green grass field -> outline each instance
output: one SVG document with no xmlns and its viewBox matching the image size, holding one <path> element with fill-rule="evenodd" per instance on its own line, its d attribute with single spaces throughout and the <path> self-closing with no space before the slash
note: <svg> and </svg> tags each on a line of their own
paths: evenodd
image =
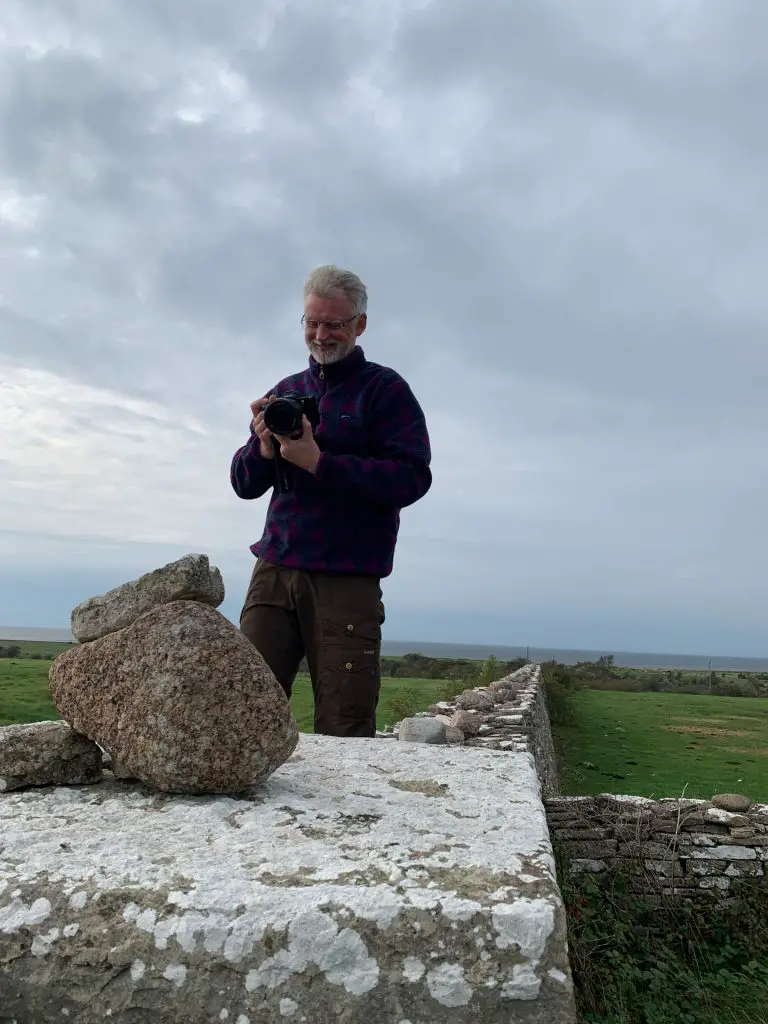
<svg viewBox="0 0 768 1024">
<path fill-rule="evenodd" d="M 742 792 L 759 802 L 768 802 L 768 699 L 649 693 L 629 693 L 584 689 L 573 695 L 574 721 L 555 730 L 564 750 L 564 767 L 561 772 L 561 790 L 568 795 L 583 795 L 609 792 L 658 798 L 683 795 L 706 799 L 719 792 Z"/>
<path fill-rule="evenodd" d="M 563 793 L 576 795 L 609 792 L 652 797 L 685 795 L 707 799 L 717 792 L 732 791 L 745 792 L 755 800 L 768 802 L 768 699 L 582 689 L 572 694 L 573 722 L 552 728 L 565 756 L 560 778 Z M 58 718 L 48 692 L 49 660 L 32 659 L 33 654 L 60 653 L 68 644 L 19 643 L 23 656 L 18 659 L 0 659 L 0 725 Z M 384 677 L 377 718 L 380 729 L 435 702 L 446 682 L 439 680 Z M 291 702 L 301 731 L 312 732 L 313 704 L 309 677 L 299 676 Z"/>
<path fill-rule="evenodd" d="M 18 659 L 0 659 L 0 726 L 12 724 L 58 719 L 58 714 L 50 699 L 48 684 L 49 661 Z M 439 680 L 383 678 L 377 718 L 378 728 L 392 724 L 411 710 L 424 710 L 439 697 L 439 692 L 446 683 Z M 294 687 L 292 705 L 297 722 L 302 731 L 311 732 L 313 727 L 313 702 L 310 682 L 308 676 L 299 676 Z"/>
</svg>

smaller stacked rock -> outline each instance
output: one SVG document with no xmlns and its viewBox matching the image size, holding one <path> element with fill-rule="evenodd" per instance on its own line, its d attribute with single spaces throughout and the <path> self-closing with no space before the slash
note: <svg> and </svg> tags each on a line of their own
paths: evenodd
<svg viewBox="0 0 768 1024">
<path fill-rule="evenodd" d="M 71 614 L 71 629 L 74 637 L 80 644 L 93 641 L 130 625 L 143 614 L 160 605 L 183 600 L 196 601 L 217 608 L 224 601 L 225 593 L 223 580 L 217 567 L 210 567 L 208 556 L 190 554 L 99 596 L 89 598 L 74 608 Z"/>
<path fill-rule="evenodd" d="M 64 722 L 0 729 L 0 788 L 98 781 L 104 756 L 115 778 L 133 778 L 161 791 L 191 793 L 240 793 L 264 781 L 291 756 L 298 743 L 298 729 L 285 694 L 259 652 L 217 609 L 225 597 L 221 574 L 204 555 L 189 555 L 76 607 L 72 613 L 72 633 L 79 643 L 60 655 L 51 666 L 49 677 L 52 699 Z M 20 751 L 25 742 L 30 746 L 26 761 Z"/>
</svg>

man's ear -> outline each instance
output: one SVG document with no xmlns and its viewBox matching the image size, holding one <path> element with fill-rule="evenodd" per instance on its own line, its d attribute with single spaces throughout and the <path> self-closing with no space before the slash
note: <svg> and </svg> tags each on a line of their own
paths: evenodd
<svg viewBox="0 0 768 1024">
<path fill-rule="evenodd" d="M 356 336 L 358 337 L 365 331 L 367 324 L 367 314 L 364 313 L 359 316 L 356 327 Z"/>
</svg>

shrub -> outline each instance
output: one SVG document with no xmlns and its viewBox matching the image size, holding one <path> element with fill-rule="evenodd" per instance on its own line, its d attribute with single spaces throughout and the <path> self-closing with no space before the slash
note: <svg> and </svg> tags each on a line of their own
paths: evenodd
<svg viewBox="0 0 768 1024">
<path fill-rule="evenodd" d="M 755 1024 L 767 1021 L 765 1008 L 768 1003 L 768 901 L 762 884 L 743 881 L 731 906 L 718 908 L 690 903 L 652 907 L 644 900 L 628 894 L 628 878 L 615 871 L 600 877 L 570 875 L 560 882 L 567 913 L 570 956 L 578 1005 L 584 1022 L 622 1024 Z"/>
<path fill-rule="evenodd" d="M 392 718 L 397 721 L 414 716 L 418 712 L 424 710 L 423 703 L 416 694 L 403 694 L 393 698 L 386 704 Z"/>
<path fill-rule="evenodd" d="M 572 670 L 567 666 L 552 661 L 541 664 L 542 678 L 551 724 L 556 725 L 568 725 L 574 720 L 574 712 L 572 698 L 575 691 L 583 685 Z"/>
<path fill-rule="evenodd" d="M 471 688 L 472 684 L 465 680 L 458 679 L 449 681 L 441 688 L 438 695 L 438 700 L 443 701 L 452 702 L 462 693 Z"/>
</svg>

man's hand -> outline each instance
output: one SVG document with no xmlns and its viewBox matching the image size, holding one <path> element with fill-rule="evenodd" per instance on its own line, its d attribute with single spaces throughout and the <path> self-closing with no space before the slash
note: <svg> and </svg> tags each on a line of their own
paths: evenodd
<svg viewBox="0 0 768 1024">
<path fill-rule="evenodd" d="M 271 441 L 272 435 L 264 423 L 263 408 L 276 397 L 271 395 L 266 398 L 257 399 L 249 404 L 252 412 L 252 423 L 254 430 L 260 441 L 260 452 L 262 457 L 266 459 L 274 459 L 274 453 Z"/>
<path fill-rule="evenodd" d="M 294 438 L 281 436 L 276 439 L 280 442 L 280 453 L 285 460 L 305 470 L 314 475 L 316 471 L 321 452 L 314 438 L 311 425 L 306 416 L 302 416 L 303 431 L 300 437 Z"/>
</svg>

